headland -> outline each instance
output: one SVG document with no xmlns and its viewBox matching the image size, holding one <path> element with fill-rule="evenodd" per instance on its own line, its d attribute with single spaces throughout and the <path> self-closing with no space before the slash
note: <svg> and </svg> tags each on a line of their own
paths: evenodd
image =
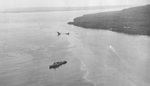
<svg viewBox="0 0 150 86">
<path fill-rule="evenodd" d="M 150 5 L 146 5 L 144 6 L 133 7 L 125 9 L 124 9 L 120 11 L 103 12 L 102 13 L 90 14 L 84 15 L 80 17 L 75 18 L 73 22 L 68 22 L 68 24 L 69 24 L 85 28 L 89 29 L 93 29 L 100 30 L 98 29 L 108 30 L 120 33 L 123 33 L 131 35 L 145 35 L 150 36 Z"/>
</svg>

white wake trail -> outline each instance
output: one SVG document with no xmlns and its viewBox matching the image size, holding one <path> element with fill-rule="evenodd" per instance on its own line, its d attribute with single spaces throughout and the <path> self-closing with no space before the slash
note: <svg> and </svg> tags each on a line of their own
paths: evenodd
<svg viewBox="0 0 150 86">
<path fill-rule="evenodd" d="M 112 46 L 109 46 L 110 49 L 118 56 L 121 61 L 122 62 L 126 65 L 127 69 L 130 69 L 130 65 L 128 64 L 127 63 L 119 54 Z M 135 82 L 134 79 L 136 79 L 129 76 L 126 75 L 126 73 L 124 77 L 129 81 L 129 82 L 132 86 L 136 86 L 137 85 L 133 82 Z"/>
<path fill-rule="evenodd" d="M 119 58 L 120 56 L 116 50 L 110 45 L 109 47 Z"/>
<path fill-rule="evenodd" d="M 118 57 L 124 64 L 126 64 L 125 60 L 121 57 L 119 53 L 110 45 L 109 47 Z"/>
</svg>

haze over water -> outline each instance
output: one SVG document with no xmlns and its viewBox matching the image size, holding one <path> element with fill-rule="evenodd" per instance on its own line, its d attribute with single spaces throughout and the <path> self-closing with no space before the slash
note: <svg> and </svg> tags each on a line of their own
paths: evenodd
<svg viewBox="0 0 150 86">
<path fill-rule="evenodd" d="M 67 24 L 67 22 L 72 21 L 74 17 L 82 16 L 83 14 L 99 12 L 106 11 L 107 10 L 87 11 L 76 11 L 58 12 L 24 13 L 16 14 L 14 13 L 0 14 L 0 77 L 0 86 L 150 86 L 149 66 L 150 66 L 149 62 L 150 42 L 150 38 L 146 36 L 132 36 L 103 30 L 99 30 L 85 29 Z M 61 61 L 65 60 L 69 63 L 55 70 L 49 70 L 49 65 L 56 61 Z M 64 33 L 69 32 L 71 35 L 65 35 L 57 36 L 57 31 Z M 109 10 L 115 10 L 113 9 L 106 9 Z"/>
</svg>

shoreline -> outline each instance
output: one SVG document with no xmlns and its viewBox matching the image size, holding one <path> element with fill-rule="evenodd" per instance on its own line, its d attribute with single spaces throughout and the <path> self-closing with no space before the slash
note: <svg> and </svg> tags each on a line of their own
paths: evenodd
<svg viewBox="0 0 150 86">
<path fill-rule="evenodd" d="M 100 30 L 100 29 L 104 30 L 108 30 L 120 33 L 122 33 L 130 35 L 145 35 L 150 36 L 150 23 L 149 25 L 150 19 L 150 5 L 146 5 L 144 6 L 133 7 L 125 9 L 124 9 L 120 11 L 116 11 L 106 12 L 92 14 L 82 15 L 84 16 L 74 18 L 74 21 L 72 22 L 68 22 L 68 24 L 73 25 L 87 29 L 91 29 Z"/>
</svg>

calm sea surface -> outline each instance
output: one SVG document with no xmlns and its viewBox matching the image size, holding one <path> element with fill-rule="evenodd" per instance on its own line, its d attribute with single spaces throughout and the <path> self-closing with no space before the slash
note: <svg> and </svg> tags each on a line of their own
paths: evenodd
<svg viewBox="0 0 150 86">
<path fill-rule="evenodd" d="M 14 13 L 0 14 L 0 86 L 150 86 L 150 37 L 144 36 L 131 36 L 103 30 L 97 30 L 85 29 L 67 24 L 67 22 L 72 21 L 76 17 L 86 14 L 107 11 L 106 10 L 84 11 L 70 11 L 52 12 L 30 13 Z M 68 63 L 64 65 L 55 70 L 50 70 L 49 65 L 56 61 L 64 61 L 64 59 Z M 63 34 L 57 37 L 57 31 L 61 32 Z M 66 35 L 63 33 L 68 33 L 69 31 L 70 35 Z M 109 10 L 115 10 L 113 9 L 106 9 Z"/>
</svg>

